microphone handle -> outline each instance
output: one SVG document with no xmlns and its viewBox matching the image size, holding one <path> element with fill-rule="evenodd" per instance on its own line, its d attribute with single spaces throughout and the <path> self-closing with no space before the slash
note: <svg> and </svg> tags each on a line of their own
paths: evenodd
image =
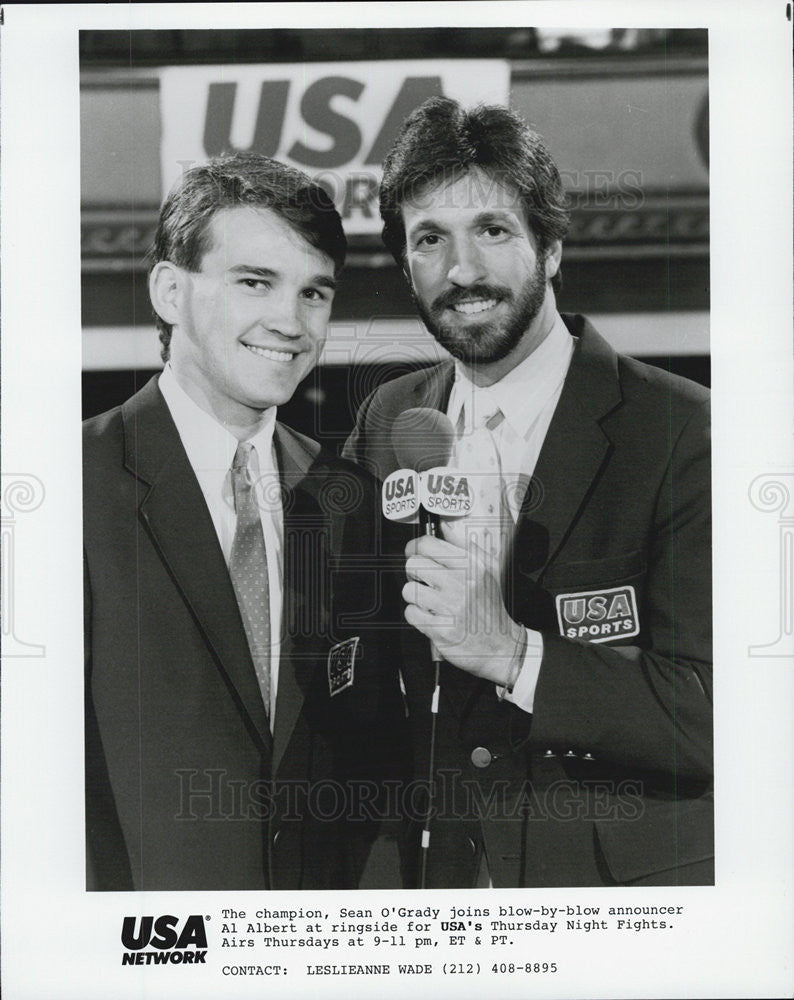
<svg viewBox="0 0 794 1000">
<path fill-rule="evenodd" d="M 432 513 L 426 510 L 424 506 L 421 506 L 419 512 L 419 522 L 422 533 L 427 536 L 436 537 L 440 536 L 440 521 L 438 515 Z M 443 662 L 443 658 L 437 649 L 434 643 L 430 640 L 430 644 L 431 662 L 437 667 Z"/>
<path fill-rule="evenodd" d="M 431 640 L 429 640 L 431 659 L 434 669 L 434 689 L 431 704 L 431 726 L 428 771 L 428 786 L 430 794 L 421 837 L 421 852 L 419 889 L 427 889 L 427 872 L 431 832 L 431 821 L 433 808 L 435 768 L 436 734 L 440 697 L 440 668 L 443 658 Z M 440 533 L 440 521 L 438 515 L 432 514 L 422 506 L 419 512 L 420 527 L 426 536 L 437 537 Z"/>
</svg>

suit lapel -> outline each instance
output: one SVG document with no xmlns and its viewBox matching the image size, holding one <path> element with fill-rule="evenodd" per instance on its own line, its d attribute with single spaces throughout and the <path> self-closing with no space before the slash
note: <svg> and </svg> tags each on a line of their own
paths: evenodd
<svg viewBox="0 0 794 1000">
<path fill-rule="evenodd" d="M 278 775 L 278 769 L 290 740 L 322 653 L 323 636 L 328 631 L 323 626 L 324 607 L 320 606 L 325 594 L 324 580 L 328 553 L 326 547 L 328 522 L 317 494 L 325 480 L 318 469 L 309 474 L 320 446 L 298 437 L 277 423 L 274 436 L 283 499 L 284 535 L 282 635 L 273 749 L 273 776 Z"/>
<path fill-rule="evenodd" d="M 129 471 L 151 486 L 140 505 L 140 515 L 155 545 L 213 653 L 218 664 L 252 733 L 266 746 L 270 746 L 270 730 L 230 578 L 208 509 L 169 412 L 153 378 L 143 390 L 122 407 L 125 439 L 125 464 Z"/>
<path fill-rule="evenodd" d="M 530 487 L 524 499 L 516 528 L 512 555 L 513 565 L 507 579 L 514 579 L 514 572 L 534 578 L 550 563 L 565 540 L 611 448 L 609 439 L 600 423 L 622 400 L 617 371 L 617 355 L 585 319 L 578 317 L 565 317 L 570 331 L 579 337 L 561 395 L 538 459 Z"/>
</svg>

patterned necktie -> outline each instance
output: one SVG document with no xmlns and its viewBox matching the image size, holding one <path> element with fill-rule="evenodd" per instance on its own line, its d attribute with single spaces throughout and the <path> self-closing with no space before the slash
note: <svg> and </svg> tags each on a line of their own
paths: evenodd
<svg viewBox="0 0 794 1000">
<path fill-rule="evenodd" d="M 236 525 L 229 566 L 229 570 L 266 711 L 270 716 L 270 630 L 269 585 L 265 544 L 257 501 L 249 469 L 249 459 L 254 447 L 248 442 L 241 442 L 238 446 L 231 469 L 232 485 L 236 515 Z"/>
</svg>

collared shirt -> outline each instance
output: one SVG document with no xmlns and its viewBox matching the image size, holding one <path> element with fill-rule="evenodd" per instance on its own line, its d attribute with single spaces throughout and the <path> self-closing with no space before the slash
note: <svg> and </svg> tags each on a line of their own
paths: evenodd
<svg viewBox="0 0 794 1000">
<path fill-rule="evenodd" d="M 179 384 L 169 362 L 160 377 L 159 385 L 207 505 L 225 561 L 229 565 L 236 524 L 236 518 L 231 479 L 231 466 L 239 441 L 231 432 L 197 404 Z M 269 603 L 271 629 L 270 688 L 269 716 L 273 727 L 278 680 L 283 580 L 283 514 L 277 465 L 273 444 L 273 435 L 276 417 L 276 406 L 264 412 L 262 424 L 255 434 L 248 439 L 253 446 L 249 466 L 256 493 L 265 544 L 269 582 Z"/>
<path fill-rule="evenodd" d="M 500 409 L 504 418 L 493 430 L 492 435 L 499 455 L 507 505 L 514 525 L 561 394 L 575 344 L 558 313 L 551 330 L 545 339 L 531 354 L 496 383 L 487 387 L 478 387 L 469 379 L 460 363 L 456 362 L 455 379 L 446 412 L 459 435 L 470 433 L 479 416 Z M 520 673 L 511 693 L 504 696 L 526 711 L 531 712 L 543 651 L 542 635 L 538 632 L 527 628 L 527 647 Z"/>
</svg>

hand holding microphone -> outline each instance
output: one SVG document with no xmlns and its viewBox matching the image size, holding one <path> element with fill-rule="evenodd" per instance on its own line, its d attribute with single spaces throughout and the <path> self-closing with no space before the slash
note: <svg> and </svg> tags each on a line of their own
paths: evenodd
<svg viewBox="0 0 794 1000">
<path fill-rule="evenodd" d="M 383 484 L 382 499 L 384 516 L 392 520 L 419 524 L 426 536 L 438 535 L 439 517 L 432 511 L 433 503 L 428 501 L 431 494 L 430 483 L 434 492 L 440 492 L 445 472 L 448 480 L 453 470 L 444 468 L 450 457 L 454 440 L 454 431 L 448 417 L 436 410 L 425 408 L 414 408 L 400 413 L 392 426 L 392 442 L 400 468 L 387 477 Z M 431 639 L 430 646 L 431 661 L 436 666 L 436 683 L 438 683 L 438 668 L 443 658 Z M 463 492 L 468 492 L 464 481 Z"/>
<path fill-rule="evenodd" d="M 401 592 L 406 603 L 405 619 L 431 641 L 445 660 L 459 668 L 504 687 L 514 673 L 515 659 L 523 654 L 525 629 L 509 617 L 503 601 L 498 569 L 485 551 L 473 539 L 465 549 L 440 538 L 424 536 L 411 540 L 406 547 L 408 581 Z"/>
<path fill-rule="evenodd" d="M 438 537 L 440 525 L 448 519 L 464 517 L 472 512 L 473 493 L 467 476 L 448 466 L 455 435 L 448 417 L 436 410 L 417 408 L 401 413 L 392 427 L 392 441 L 400 468 L 385 480 L 383 490 L 383 513 L 389 519 L 422 523 L 425 534 L 411 541 L 406 548 L 408 581 L 403 589 L 406 620 L 431 640 L 434 652 L 461 669 L 504 686 L 512 676 L 516 660 L 523 649 L 525 630 L 508 616 L 502 596 L 498 561 L 471 539 L 463 547 Z"/>
</svg>

